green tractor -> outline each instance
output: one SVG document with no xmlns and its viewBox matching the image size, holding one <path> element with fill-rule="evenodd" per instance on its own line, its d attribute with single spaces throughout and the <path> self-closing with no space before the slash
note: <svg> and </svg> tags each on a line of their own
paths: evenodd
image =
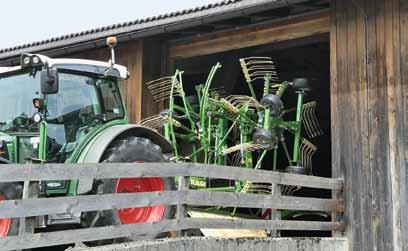
<svg viewBox="0 0 408 251">
<path fill-rule="evenodd" d="M 126 67 L 115 64 L 114 54 L 115 38 L 108 38 L 108 44 L 113 55 L 109 62 L 73 59 L 52 59 L 42 55 L 32 54 L 21 55 L 21 65 L 16 67 L 0 67 L 0 102 L 3 107 L 0 111 L 0 160 L 1 164 L 48 163 L 147 162 L 162 162 L 168 160 L 167 154 L 173 151 L 171 144 L 156 131 L 140 125 L 129 124 L 123 99 L 119 89 L 119 81 L 129 78 Z M 175 180 L 168 178 L 127 178 L 121 179 L 87 180 L 56 180 L 39 182 L 40 197 L 71 196 L 86 194 L 160 191 L 173 189 Z M 45 229 L 51 226 L 67 226 L 80 224 L 84 227 L 150 222 L 159 221 L 173 216 L 173 208 L 162 205 L 150 207 L 126 209 L 111 211 L 84 213 L 79 215 L 69 214 L 48 215 L 37 218 L 35 227 Z M 23 183 L 0 183 L 0 200 L 17 199 L 22 197 Z M 0 237 L 17 235 L 19 226 L 19 219 L 0 219 Z"/>
</svg>

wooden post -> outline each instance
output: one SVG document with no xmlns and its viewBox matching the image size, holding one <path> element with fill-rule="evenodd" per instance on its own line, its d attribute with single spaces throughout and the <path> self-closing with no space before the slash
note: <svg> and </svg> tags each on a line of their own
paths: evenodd
<svg viewBox="0 0 408 251">
<path fill-rule="evenodd" d="M 341 189 L 332 191 L 332 199 L 335 199 L 343 201 L 344 204 L 344 198 L 343 191 L 344 193 L 344 188 L 342 187 Z M 332 212 L 332 222 L 339 222 L 343 221 L 343 217 L 344 213 Z M 343 236 L 343 232 L 337 231 L 332 231 L 332 237 L 341 237 Z M 344 179 L 339 179 L 342 180 Z M 344 187 L 344 182 L 343 185 Z"/>
<path fill-rule="evenodd" d="M 274 183 L 276 184 L 272 184 L 272 189 L 271 194 L 276 196 L 280 196 L 281 194 L 281 185 Z M 279 220 L 281 219 L 281 215 L 280 210 L 274 209 L 273 209 L 271 211 L 271 220 Z M 268 234 L 269 232 L 270 237 L 280 237 L 280 231 L 272 229 L 268 229 Z"/>
<path fill-rule="evenodd" d="M 34 234 L 35 221 L 35 217 L 24 217 L 20 218 L 18 235 L 20 236 L 30 234 Z M 39 182 L 35 182 L 25 181 L 24 183 L 22 199 L 35 198 L 39 197 L 38 196 L 39 190 Z"/>
<path fill-rule="evenodd" d="M 187 206 L 184 204 L 177 204 L 177 207 L 176 218 L 179 224 L 184 220 L 187 215 Z M 178 182 L 178 191 L 181 192 L 189 189 L 189 179 L 188 177 L 180 176 Z M 182 237 L 184 235 L 183 231 L 179 231 L 178 236 L 178 237 Z"/>
</svg>

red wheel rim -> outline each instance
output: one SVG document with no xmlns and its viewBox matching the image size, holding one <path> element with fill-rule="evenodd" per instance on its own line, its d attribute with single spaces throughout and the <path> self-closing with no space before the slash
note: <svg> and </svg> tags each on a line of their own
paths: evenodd
<svg viewBox="0 0 408 251">
<path fill-rule="evenodd" d="M 130 208 L 122 209 L 118 210 L 118 214 L 122 224 L 142 223 L 151 222 L 156 222 L 162 220 L 164 215 L 166 206 L 164 205 L 159 205 L 155 206 L 136 208 Z M 122 178 L 117 181 L 115 192 L 120 193 L 130 193 L 145 192 L 164 191 L 164 182 L 162 178 Z M 143 161 L 137 161 L 137 163 L 143 163 Z"/>
<path fill-rule="evenodd" d="M 7 236 L 8 233 L 11 225 L 11 219 L 9 218 L 7 219 L 0 219 L 0 237 L 4 237 Z M 5 200 L 5 197 L 2 195 L 0 195 L 0 201 Z"/>
</svg>

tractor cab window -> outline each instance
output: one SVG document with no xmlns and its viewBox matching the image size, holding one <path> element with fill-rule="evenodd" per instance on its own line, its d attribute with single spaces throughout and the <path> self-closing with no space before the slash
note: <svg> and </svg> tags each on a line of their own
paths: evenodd
<svg viewBox="0 0 408 251">
<path fill-rule="evenodd" d="M 92 129 L 105 123 L 110 120 L 118 118 L 122 118 L 124 113 L 116 83 L 112 80 L 95 78 L 93 77 L 61 72 L 59 74 L 59 89 L 57 94 L 48 95 L 48 111 L 47 115 L 48 127 L 47 134 L 51 145 L 55 145 L 51 149 L 50 155 L 60 155 L 59 161 L 63 161 L 70 155 L 77 145 Z"/>
<path fill-rule="evenodd" d="M 101 98 L 103 99 L 102 105 L 103 103 L 103 109 L 105 117 L 106 120 L 110 120 L 123 117 L 124 116 L 122 106 L 121 100 L 118 88 L 114 83 L 112 80 L 102 79 L 103 80 L 99 80 L 97 84 L 99 88 L 101 94 Z"/>
<path fill-rule="evenodd" d="M 20 73 L 22 74 L 4 77 L 0 77 L 0 103 L 1 107 L 0 112 L 0 132 L 11 133 L 38 132 L 38 126 L 32 119 L 32 115 L 37 111 L 33 105 L 32 100 L 40 97 L 39 78 L 39 74 L 29 73 Z"/>
<path fill-rule="evenodd" d="M 48 96 L 48 107 L 47 120 L 49 124 L 48 135 L 53 136 L 57 143 L 62 144 L 69 142 L 76 142 L 79 137 L 84 133 L 84 129 L 97 123 L 101 113 L 100 105 L 98 100 L 97 91 L 92 78 L 86 76 L 82 76 L 64 73 L 59 73 L 59 89 L 58 93 Z"/>
</svg>

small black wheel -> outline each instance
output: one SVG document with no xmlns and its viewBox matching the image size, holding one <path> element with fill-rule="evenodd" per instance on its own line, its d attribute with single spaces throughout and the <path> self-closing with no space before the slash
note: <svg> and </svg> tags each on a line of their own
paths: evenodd
<svg viewBox="0 0 408 251">
<path fill-rule="evenodd" d="M 0 183 L 0 201 L 5 200 L 9 200 L 22 199 L 23 185 L 19 183 Z M 10 218 L 6 219 L 0 219 L 0 238 L 2 237 L 18 235 L 19 227 L 19 219 L 17 218 Z"/>
<path fill-rule="evenodd" d="M 165 162 L 166 160 L 160 147 L 148 139 L 137 137 L 129 137 L 127 138 L 114 141 L 104 154 L 102 158 L 102 162 L 117 163 L 132 163 L 155 162 Z M 93 226 L 101 226 L 127 224 L 139 223 L 156 222 L 166 219 L 174 218 L 175 212 L 175 206 L 161 205 L 138 208 L 131 208 L 101 212 L 95 217 Z M 103 194 L 114 193 L 128 193 L 162 191 L 171 190 L 175 190 L 175 182 L 173 178 L 157 178 L 132 178 L 106 179 L 95 181 L 95 185 L 94 189 Z M 146 235 L 141 239 L 153 239 L 167 236 L 165 234 L 157 235 Z M 126 238 L 125 240 L 114 240 L 115 242 L 120 241 L 140 240 L 140 236 Z"/>
<path fill-rule="evenodd" d="M 283 110 L 284 106 L 282 101 L 280 97 L 276 95 L 272 94 L 268 94 L 261 99 L 260 103 L 264 106 L 270 108 L 270 112 L 271 116 L 276 117 L 278 117 L 282 115 Z"/>
<path fill-rule="evenodd" d="M 293 80 L 293 87 L 295 91 L 303 91 L 301 92 L 311 91 L 311 88 L 309 84 L 309 80 L 306 78 L 296 78 L 294 79 Z"/>
<path fill-rule="evenodd" d="M 254 134 L 253 137 L 253 139 L 256 144 L 266 145 L 270 146 L 267 148 L 272 149 L 278 141 L 278 137 L 277 136 L 274 132 L 273 130 L 269 130 L 262 128 L 258 128 Z"/>
</svg>

